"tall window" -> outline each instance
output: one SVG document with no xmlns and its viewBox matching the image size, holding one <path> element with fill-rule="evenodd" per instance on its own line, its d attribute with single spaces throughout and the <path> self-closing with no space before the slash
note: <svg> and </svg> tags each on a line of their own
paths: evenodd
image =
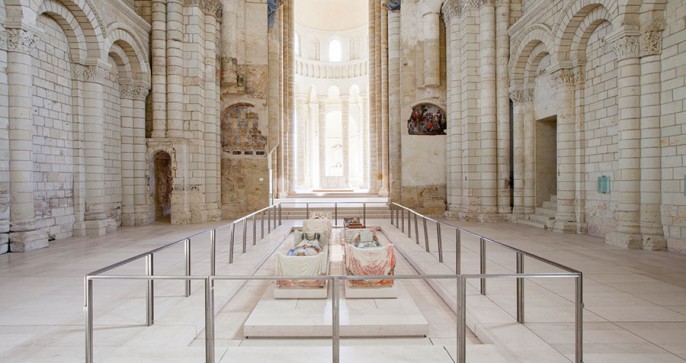
<svg viewBox="0 0 686 363">
<path fill-rule="evenodd" d="M 329 61 L 332 62 L 340 62 L 342 59 L 342 49 L 341 42 L 337 39 L 332 39 L 329 43 Z"/>
</svg>

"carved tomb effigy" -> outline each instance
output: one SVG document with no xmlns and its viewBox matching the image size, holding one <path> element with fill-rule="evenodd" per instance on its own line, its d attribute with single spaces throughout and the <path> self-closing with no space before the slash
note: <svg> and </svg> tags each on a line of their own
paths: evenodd
<svg viewBox="0 0 686 363">
<path fill-rule="evenodd" d="M 345 265 L 346 273 L 351 276 L 394 276 L 395 264 L 394 246 L 390 243 L 383 243 L 377 238 L 375 229 L 366 227 L 353 221 L 352 227 L 346 224 L 345 245 Z M 362 279 L 358 280 L 348 280 L 346 284 L 346 297 L 353 298 L 393 298 L 397 297 L 393 279 Z"/>
<path fill-rule="evenodd" d="M 328 274 L 328 267 L 329 243 L 331 236 L 332 224 L 329 219 L 321 218 L 303 220 L 303 229 L 294 231 L 293 236 L 293 244 L 286 254 L 276 253 L 276 264 L 275 273 L 279 276 L 324 276 Z M 277 280 L 277 287 L 274 291 L 274 298 L 327 298 L 326 280 L 285 280 Z"/>
</svg>

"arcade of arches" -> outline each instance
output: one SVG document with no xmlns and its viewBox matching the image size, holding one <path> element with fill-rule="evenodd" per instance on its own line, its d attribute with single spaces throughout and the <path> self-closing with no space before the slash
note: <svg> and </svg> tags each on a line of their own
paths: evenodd
<svg viewBox="0 0 686 363">
<path fill-rule="evenodd" d="M 272 199 L 331 192 L 384 197 L 424 212 L 470 221 L 508 221 L 538 225 L 556 232 L 592 234 L 620 247 L 686 252 L 686 3 L 680 0 L 400 0 L 389 1 L 337 0 L 3 0 L 0 9 L 0 253 L 25 251 L 48 246 L 50 241 L 80 235 L 103 235 L 122 226 L 146 225 L 160 220 L 175 224 L 196 223 L 239 216 L 267 205 Z"/>
</svg>

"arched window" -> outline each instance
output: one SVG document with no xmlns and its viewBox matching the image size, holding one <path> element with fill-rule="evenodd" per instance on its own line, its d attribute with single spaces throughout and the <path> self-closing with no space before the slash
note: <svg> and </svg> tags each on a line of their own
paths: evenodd
<svg viewBox="0 0 686 363">
<path fill-rule="evenodd" d="M 295 33 L 294 40 L 294 54 L 297 56 L 301 55 L 300 54 L 300 38 L 298 34 L 299 33 Z"/>
<path fill-rule="evenodd" d="M 342 59 L 342 48 L 340 40 L 336 39 L 332 39 L 329 43 L 329 61 L 332 62 L 340 62 Z"/>
</svg>

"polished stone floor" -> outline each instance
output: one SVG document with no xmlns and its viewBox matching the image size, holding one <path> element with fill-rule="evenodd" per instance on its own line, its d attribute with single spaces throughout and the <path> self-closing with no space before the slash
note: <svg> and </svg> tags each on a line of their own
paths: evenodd
<svg viewBox="0 0 686 363">
<path fill-rule="evenodd" d="M 630 362 L 653 363 L 686 362 L 686 256 L 671 253 L 621 249 L 603 244 L 602 239 L 585 236 L 556 234 L 526 226 L 504 223 L 488 224 L 458 223 L 462 227 L 584 272 L 584 362 Z M 158 224 L 144 227 L 126 228 L 100 238 L 75 238 L 53 242 L 49 248 L 25 253 L 0 254 L 0 362 L 84 362 L 84 274 L 206 229 L 214 225 L 177 226 Z M 95 362 L 204 362 L 203 281 L 194 281 L 192 297 L 182 297 L 183 285 L 177 281 L 156 282 L 155 326 L 145 327 L 145 283 L 140 281 L 95 281 Z M 468 324 L 475 334 L 468 337 L 467 362 L 557 362 L 574 361 L 573 309 L 574 289 L 570 281 L 534 279 L 526 282 L 526 324 L 514 323 L 513 281 L 488 281 L 488 295 L 479 296 L 476 281 L 471 281 L 467 292 Z M 216 319 L 216 362 L 331 362 L 331 339 L 244 339 L 241 326 L 270 284 L 252 280 L 242 285 L 227 283 L 217 288 Z M 411 283 L 406 289 L 421 309 L 430 325 L 426 336 L 371 339 L 346 339 L 341 342 L 341 362 L 403 362 L 452 360 L 455 356 L 455 316 L 451 307 L 423 283 Z M 425 252 L 423 237 L 417 245 L 413 229 L 411 239 L 385 221 L 375 221 L 398 245 L 400 274 L 413 274 L 417 268 L 433 273 L 455 271 L 455 237 L 443 229 L 444 265 L 440 265 Z M 260 273 L 262 258 L 276 248 L 278 240 L 252 246 L 252 238 L 246 238 L 247 253 L 242 253 L 242 229 L 237 227 L 235 263 L 228 266 L 228 228 L 220 228 L 217 233 L 218 275 Z M 156 274 L 183 274 L 183 247 L 177 246 L 155 255 Z M 515 258 L 510 251 L 488 246 L 488 273 L 513 272 Z M 461 250 L 462 273 L 478 272 L 478 239 L 463 234 Z M 194 275 L 208 274 L 208 234 L 193 238 Z M 110 272 L 117 275 L 142 275 L 146 269 L 142 260 Z M 551 272 L 549 267 L 532 260 L 525 260 L 525 272 Z M 430 255 L 437 256 L 436 231 L 429 226 Z M 295 222 L 288 222 L 276 232 L 283 233 Z M 455 294 L 448 286 L 444 291 L 448 295 Z"/>
</svg>

